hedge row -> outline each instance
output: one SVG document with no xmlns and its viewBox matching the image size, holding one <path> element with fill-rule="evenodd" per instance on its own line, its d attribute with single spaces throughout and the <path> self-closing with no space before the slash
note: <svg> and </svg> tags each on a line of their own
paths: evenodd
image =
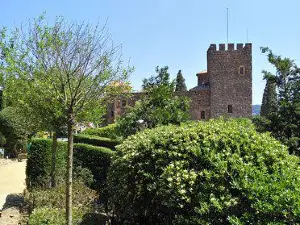
<svg viewBox="0 0 300 225">
<path fill-rule="evenodd" d="M 77 135 L 74 135 L 74 143 L 81 143 L 88 144 L 100 147 L 105 147 L 114 150 L 116 145 L 117 145 L 120 143 L 116 140 L 110 139 L 110 138 L 94 136 L 90 135 L 81 134 Z"/>
<path fill-rule="evenodd" d="M 51 160 L 52 160 L 51 152 L 51 148 L 52 140 L 48 139 L 34 139 L 31 146 L 28 156 L 26 171 L 27 181 L 27 188 L 45 187 L 49 187 L 50 183 Z M 88 169 L 92 172 L 94 179 L 92 186 L 96 188 L 98 187 L 102 187 L 106 182 L 107 173 L 109 165 L 110 165 L 111 157 L 114 152 L 107 148 L 103 147 L 98 147 L 85 144 L 74 144 L 74 169 L 80 166 Z M 58 145 L 57 155 L 56 172 L 56 177 L 57 183 L 62 183 L 65 179 L 66 169 L 67 147 L 67 142 L 59 142 Z"/>
<path fill-rule="evenodd" d="M 52 157 L 52 152 L 51 148 L 52 144 L 52 139 L 38 139 L 33 139 L 30 149 L 28 153 L 28 157 L 26 169 L 26 184 L 28 188 L 33 187 L 50 187 L 50 177 Z M 58 142 L 57 154 L 56 163 L 56 181 L 58 184 L 64 182 L 66 168 L 67 146 L 65 142 Z"/>
<path fill-rule="evenodd" d="M 111 124 L 109 125 L 104 127 L 96 128 L 88 128 L 82 132 L 82 134 L 89 135 L 97 136 L 100 137 L 104 137 L 113 139 L 117 139 L 118 137 L 116 129 L 116 124 Z"/>
<path fill-rule="evenodd" d="M 113 151 L 107 148 L 103 147 L 99 147 L 86 144 L 74 144 L 74 166 L 81 166 L 81 167 L 89 169 L 92 173 L 94 177 L 93 189 L 94 188 L 100 190 L 102 187 L 106 182 L 108 170 L 111 162 L 111 158 L 114 153 Z"/>
</svg>

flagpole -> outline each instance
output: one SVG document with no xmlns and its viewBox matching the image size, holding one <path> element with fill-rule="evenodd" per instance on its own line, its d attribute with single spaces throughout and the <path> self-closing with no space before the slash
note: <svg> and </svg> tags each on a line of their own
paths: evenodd
<svg viewBox="0 0 300 225">
<path fill-rule="evenodd" d="M 228 36 L 229 26 L 228 24 L 229 20 L 229 16 L 228 7 L 227 10 L 227 45 L 228 43 L 228 38 L 229 40 Z"/>
</svg>

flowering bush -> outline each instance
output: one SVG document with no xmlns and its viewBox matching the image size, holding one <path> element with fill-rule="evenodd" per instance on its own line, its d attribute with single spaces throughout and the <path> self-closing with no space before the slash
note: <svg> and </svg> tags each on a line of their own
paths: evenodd
<svg viewBox="0 0 300 225">
<path fill-rule="evenodd" d="M 109 176 L 109 190 L 111 194 L 109 198 L 110 207 L 114 212 L 120 224 L 233 224 L 237 225 L 250 224 L 297 224 L 300 220 L 300 180 L 299 159 L 288 154 L 287 148 L 269 135 L 257 133 L 249 120 L 224 120 L 220 119 L 207 122 L 190 123 L 179 126 L 164 126 L 153 129 L 149 129 L 130 137 L 117 147 L 117 153 L 114 157 Z"/>
</svg>

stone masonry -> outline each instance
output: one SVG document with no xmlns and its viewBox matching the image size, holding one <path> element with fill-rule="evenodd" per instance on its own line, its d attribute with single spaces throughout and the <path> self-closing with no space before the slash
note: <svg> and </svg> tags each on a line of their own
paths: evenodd
<svg viewBox="0 0 300 225">
<path fill-rule="evenodd" d="M 207 70 L 196 74 L 198 79 L 197 86 L 185 92 L 175 93 L 177 95 L 190 97 L 191 101 L 190 113 L 193 120 L 207 120 L 211 118 L 215 118 L 220 116 L 231 117 L 251 117 L 252 113 L 252 43 L 248 43 L 244 45 L 242 44 L 228 44 L 227 49 L 225 44 L 219 44 L 218 50 L 216 44 L 211 44 L 207 51 Z M 144 93 L 132 93 L 131 97 L 119 97 L 115 99 L 115 101 L 108 105 L 107 115 L 106 118 L 108 123 L 114 122 L 116 118 L 124 113 L 127 106 L 134 106 L 135 103 Z"/>
</svg>

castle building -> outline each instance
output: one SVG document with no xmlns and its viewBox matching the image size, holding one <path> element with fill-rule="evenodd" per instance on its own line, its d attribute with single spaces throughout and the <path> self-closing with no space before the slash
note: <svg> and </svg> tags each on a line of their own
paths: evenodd
<svg viewBox="0 0 300 225">
<path fill-rule="evenodd" d="M 193 120 L 207 120 L 211 118 L 215 118 L 220 116 L 231 117 L 252 117 L 252 43 L 246 43 L 245 45 L 241 44 L 228 44 L 226 49 L 226 44 L 219 44 L 218 49 L 216 44 L 211 44 L 207 51 L 207 71 L 203 71 L 196 74 L 197 78 L 197 86 L 185 92 L 176 92 L 177 95 L 190 97 L 191 101 L 190 113 Z M 133 93 L 130 98 L 116 98 L 114 102 L 108 105 L 107 115 L 106 117 L 108 123 L 112 123 L 116 118 L 124 113 L 127 105 L 133 106 L 143 93 Z"/>
</svg>

